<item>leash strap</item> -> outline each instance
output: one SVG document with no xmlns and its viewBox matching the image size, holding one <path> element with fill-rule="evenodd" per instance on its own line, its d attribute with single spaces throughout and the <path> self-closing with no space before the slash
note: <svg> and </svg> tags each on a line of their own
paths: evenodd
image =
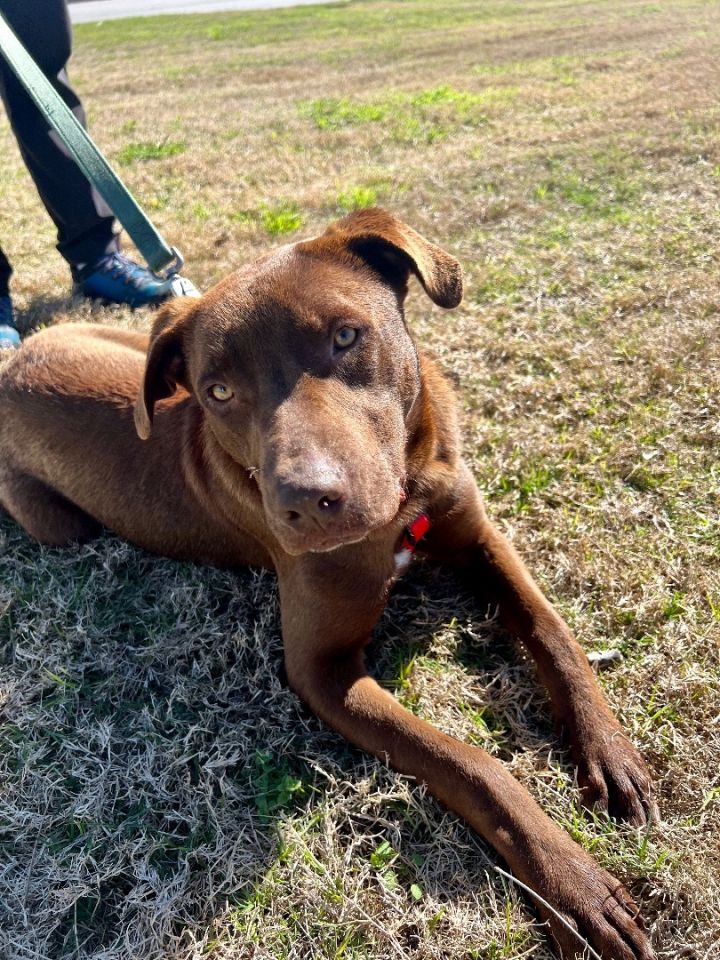
<svg viewBox="0 0 720 960">
<path fill-rule="evenodd" d="M 157 273 L 169 265 L 168 277 L 181 269 L 183 261 L 178 251 L 168 245 L 111 167 L 99 149 L 39 68 L 0 13 L 0 53 L 51 127 L 55 130 L 83 173 L 109 205 L 153 271 Z"/>
</svg>

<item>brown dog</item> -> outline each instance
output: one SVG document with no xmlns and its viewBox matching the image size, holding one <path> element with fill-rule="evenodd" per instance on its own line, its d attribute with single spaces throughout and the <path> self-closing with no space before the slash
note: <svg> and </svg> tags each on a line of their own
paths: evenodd
<svg viewBox="0 0 720 960">
<path fill-rule="evenodd" d="M 27 530 L 44 543 L 60 544 L 94 535 L 103 525 L 151 551 L 231 567 L 254 563 L 275 569 L 279 577 L 286 670 L 291 687 L 320 717 L 350 740 L 420 781 L 494 845 L 516 874 L 568 922 L 539 907 L 566 957 L 583 950 L 571 926 L 605 959 L 650 960 L 653 956 L 628 893 L 546 816 L 522 786 L 482 749 L 456 741 L 405 710 L 364 671 L 363 652 L 392 585 L 430 523 L 420 549 L 462 571 L 479 595 L 494 597 L 504 622 L 529 650 L 573 753 L 586 800 L 641 825 L 653 807 L 647 768 L 614 719 L 570 630 L 538 589 L 510 544 L 488 521 L 475 482 L 460 458 L 452 392 L 435 366 L 418 354 L 403 320 L 403 304 L 411 272 L 436 304 L 453 308 L 462 298 L 461 270 L 454 259 L 382 210 L 354 213 L 312 240 L 282 248 L 225 279 L 199 300 L 175 301 L 160 312 L 150 336 L 99 327 L 65 325 L 31 337 L 0 376 L 0 502 Z"/>
</svg>

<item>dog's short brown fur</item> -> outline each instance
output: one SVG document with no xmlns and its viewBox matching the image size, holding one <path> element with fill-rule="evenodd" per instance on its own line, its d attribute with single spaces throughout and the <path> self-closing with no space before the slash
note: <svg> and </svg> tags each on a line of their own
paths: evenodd
<svg viewBox="0 0 720 960">
<path fill-rule="evenodd" d="M 408 526 L 424 512 L 433 525 L 421 545 L 425 553 L 460 570 L 479 596 L 495 598 L 502 620 L 533 656 L 560 726 L 569 739 L 586 800 L 641 825 L 653 808 L 648 772 L 603 700 L 583 653 L 560 617 L 537 588 L 510 544 L 489 522 L 470 472 L 461 460 L 452 393 L 433 363 L 417 353 L 402 316 L 409 275 L 413 273 L 436 304 L 452 308 L 462 299 L 461 269 L 454 259 L 382 210 L 354 213 L 312 240 L 282 248 L 226 278 L 198 301 L 174 301 L 159 313 L 149 340 L 142 334 L 86 325 L 67 325 L 32 336 L 3 370 L 0 380 L 0 502 L 30 533 L 45 543 L 64 544 L 108 528 L 151 551 L 231 567 L 254 563 L 275 569 L 279 577 L 286 670 L 291 687 L 320 717 L 350 740 L 420 781 L 494 845 L 516 874 L 561 914 L 605 958 L 650 960 L 653 955 L 628 893 L 546 816 L 522 786 L 482 749 L 453 740 L 404 709 L 365 672 L 362 653 L 398 572 L 394 558 Z M 565 956 L 573 957 L 581 944 L 554 915 L 539 906 Z"/>
</svg>

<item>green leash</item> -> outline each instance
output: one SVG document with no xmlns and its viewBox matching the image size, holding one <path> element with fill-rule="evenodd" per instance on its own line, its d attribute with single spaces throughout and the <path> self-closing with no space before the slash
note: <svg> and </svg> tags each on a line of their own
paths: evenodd
<svg viewBox="0 0 720 960">
<path fill-rule="evenodd" d="M 153 271 L 157 273 L 166 267 L 167 279 L 173 278 L 174 295 L 199 295 L 190 282 L 176 275 L 183 265 L 183 258 L 177 249 L 168 245 L 111 167 L 99 149 L 39 68 L 0 13 L 0 53 L 19 80 L 46 120 L 57 133 L 83 173 L 109 205 Z"/>
</svg>

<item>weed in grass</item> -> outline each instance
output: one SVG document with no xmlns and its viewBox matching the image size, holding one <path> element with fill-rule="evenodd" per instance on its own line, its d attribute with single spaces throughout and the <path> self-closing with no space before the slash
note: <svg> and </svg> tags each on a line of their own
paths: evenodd
<svg viewBox="0 0 720 960">
<path fill-rule="evenodd" d="M 270 753 L 257 751 L 254 760 L 252 778 L 256 807 L 261 816 L 269 817 L 280 812 L 302 797 L 306 789 L 303 781 L 291 773 L 286 756 L 277 757 Z"/>
<path fill-rule="evenodd" d="M 716 621 L 720 622 L 720 592 L 714 597 L 709 591 L 706 595 L 707 603 L 713 617 Z"/>
<path fill-rule="evenodd" d="M 227 35 L 227 30 L 222 24 L 213 24 L 205 29 L 205 35 L 208 40 L 213 41 L 220 41 L 226 39 Z"/>
<path fill-rule="evenodd" d="M 467 741 L 481 745 L 487 750 L 492 741 L 500 741 L 507 736 L 507 730 L 503 723 L 499 721 L 490 709 L 485 706 L 479 707 L 459 700 L 457 707 L 460 712 L 471 720 L 475 730 L 467 735 Z"/>
<path fill-rule="evenodd" d="M 212 214 L 211 210 L 206 205 L 201 202 L 196 202 L 192 208 L 192 215 L 198 222 L 203 223 L 207 222 L 210 218 Z"/>
<path fill-rule="evenodd" d="M 391 891 L 397 889 L 399 883 L 396 871 L 391 868 L 391 864 L 397 858 L 397 854 L 388 841 L 382 841 L 370 857 L 370 864 L 377 873 L 386 890 Z"/>
<path fill-rule="evenodd" d="M 356 210 L 372 207 L 377 205 L 378 199 L 377 191 L 371 187 L 361 186 L 354 186 L 340 193 L 337 197 L 337 207 L 343 213 L 349 213 Z"/>
<path fill-rule="evenodd" d="M 310 118 L 319 130 L 337 129 L 343 127 L 384 121 L 388 114 L 388 105 L 381 103 L 374 104 L 354 103 L 345 98 L 322 98 L 317 100 L 301 102 L 298 106 L 301 114 Z"/>
<path fill-rule="evenodd" d="M 303 223 L 303 217 L 295 203 L 289 202 L 283 202 L 275 206 L 262 208 L 261 220 L 268 233 L 272 236 L 278 236 L 294 232 L 300 229 Z"/>
<path fill-rule="evenodd" d="M 399 701 L 409 710 L 413 712 L 417 712 L 419 705 L 419 697 L 412 684 L 412 674 L 415 666 L 416 656 L 412 655 L 409 659 L 399 665 L 397 676 L 389 683 Z"/>
<path fill-rule="evenodd" d="M 494 939 L 484 948 L 473 951 L 468 955 L 475 960 L 503 960 L 523 954 L 528 946 L 530 938 L 525 932 L 517 930 L 515 924 L 516 922 L 512 903 L 506 899 L 505 906 L 505 926 L 504 935 L 501 940 Z"/>
<path fill-rule="evenodd" d="M 178 141 L 164 141 L 158 142 L 140 141 L 126 144 L 117 154 L 117 160 L 122 165 L 127 165 L 138 162 L 159 160 L 177 156 L 186 151 L 186 143 Z"/>
<path fill-rule="evenodd" d="M 684 594 L 680 591 L 675 591 L 664 605 L 662 611 L 665 618 L 669 620 L 677 619 L 686 613 L 685 599 Z"/>
</svg>

